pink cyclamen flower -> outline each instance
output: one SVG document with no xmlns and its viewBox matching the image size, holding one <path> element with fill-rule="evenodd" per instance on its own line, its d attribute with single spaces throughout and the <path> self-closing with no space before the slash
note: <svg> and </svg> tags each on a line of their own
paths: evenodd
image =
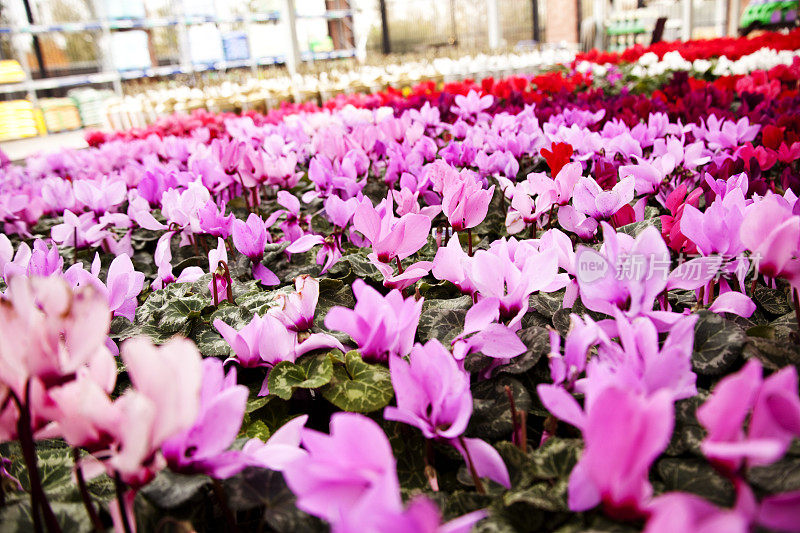
<svg viewBox="0 0 800 533">
<path fill-rule="evenodd" d="M 104 296 L 93 287 L 85 287 L 74 291 L 61 277 L 33 278 L 18 276 L 11 279 L 5 297 L 5 305 L 0 306 L 0 335 L 4 339 L 0 346 L 0 384 L 7 386 L 20 398 L 24 398 L 26 386 L 29 380 L 38 380 L 44 389 L 56 386 L 68 377 L 97 365 L 106 368 L 113 359 L 105 346 L 111 316 Z"/>
<path fill-rule="evenodd" d="M 668 337 L 660 348 L 658 330 L 648 317 L 638 317 L 629 322 L 620 311 L 615 311 L 615 324 L 604 323 L 605 333 L 620 337 L 620 345 L 612 341 L 601 331 L 595 331 L 599 343 L 597 356 L 589 361 L 586 368 L 586 379 L 576 382 L 576 389 L 590 396 L 612 385 L 645 395 L 651 395 L 662 390 L 668 392 L 674 400 L 689 398 L 697 394 L 696 380 L 691 361 L 694 339 L 694 326 L 697 321 L 697 315 L 683 316 L 671 326 Z"/>
<path fill-rule="evenodd" d="M 740 239 L 740 228 L 743 222 L 747 203 L 741 190 L 735 189 L 722 197 L 718 197 L 703 212 L 691 205 L 685 205 L 680 223 L 680 231 L 687 239 L 693 243 L 702 255 L 718 254 L 733 257 L 737 256 L 745 249 Z"/>
<path fill-rule="evenodd" d="M 284 466 L 283 474 L 289 487 L 297 497 L 297 508 L 335 524 L 352 513 L 371 513 L 379 510 L 401 512 L 402 506 L 394 456 L 388 439 L 377 423 L 362 415 L 344 412 L 332 414 L 330 421 L 330 435 L 306 428 L 302 429 L 302 444 L 309 454 Z"/>
<path fill-rule="evenodd" d="M 770 195 L 748 206 L 740 228 L 741 241 L 757 260 L 758 269 L 764 275 L 771 278 L 783 277 L 796 287 L 800 285 L 800 216 L 796 215 L 783 199 L 775 195 Z"/>
<path fill-rule="evenodd" d="M 386 361 L 390 355 L 406 355 L 411 351 L 424 300 L 416 300 L 412 297 L 405 299 L 398 290 L 392 290 L 385 297 L 360 279 L 356 279 L 352 286 L 356 301 L 355 309 L 350 309 L 338 306 L 331 309 L 325 318 L 325 327 L 331 330 L 344 331 L 357 343 L 362 356 L 365 360 Z"/>
<path fill-rule="evenodd" d="M 714 533 L 723 531 L 727 533 L 747 533 L 751 530 L 748 518 L 736 509 L 720 509 L 707 500 L 693 494 L 673 492 L 664 494 L 654 499 L 649 506 L 650 513 L 643 533 L 672 533 L 678 531 L 690 531 L 700 533 Z"/>
<path fill-rule="evenodd" d="M 213 358 L 207 358 L 202 361 L 203 372 L 200 393 L 200 403 L 198 416 L 191 427 L 168 439 L 163 443 L 161 449 L 169 467 L 173 471 L 188 474 L 203 473 L 219 479 L 229 477 L 241 471 L 247 464 L 240 451 L 228 450 L 238 434 L 245 411 L 248 395 L 248 388 L 242 385 L 237 385 L 235 368 L 231 369 L 226 375 L 221 361 Z"/>
<path fill-rule="evenodd" d="M 472 397 L 469 387 L 469 375 L 459 367 L 454 358 L 435 338 L 424 345 L 417 344 L 411 351 L 408 362 L 396 355 L 390 358 L 391 377 L 397 400 L 397 407 L 387 407 L 384 411 L 384 419 L 400 421 L 419 428 L 426 438 L 443 440 L 454 446 L 475 469 L 478 476 L 487 477 L 510 489 L 510 481 L 508 471 L 496 450 L 481 439 L 464 438 L 463 435 L 472 413 Z"/>
<path fill-rule="evenodd" d="M 669 251 L 657 228 L 649 226 L 634 239 L 626 234 L 618 233 L 607 223 L 602 222 L 604 244 L 599 252 L 584 246 L 579 246 L 575 256 L 578 283 L 582 302 L 591 310 L 612 315 L 619 309 L 630 319 L 640 316 L 646 316 L 653 320 L 660 331 L 664 331 L 682 315 L 666 311 L 653 311 L 655 301 L 665 288 L 696 289 L 706 284 L 718 271 L 719 258 L 697 258 L 672 271 Z"/>
<path fill-rule="evenodd" d="M 501 239 L 491 244 L 490 250 L 478 250 L 472 259 L 464 264 L 466 276 L 482 298 L 497 298 L 499 302 L 500 319 L 511 327 L 517 330 L 522 317 L 528 308 L 530 295 L 536 291 L 542 290 L 546 292 L 558 290 L 567 284 L 566 275 L 558 275 L 558 255 L 548 250 L 540 250 L 517 243 L 514 239 L 510 240 Z"/>
<path fill-rule="evenodd" d="M 99 255 L 96 254 L 91 266 L 91 270 L 87 272 L 80 263 L 75 264 L 63 274 L 66 279 L 76 286 L 91 284 L 107 297 L 110 311 L 116 316 L 123 316 L 133 323 L 138 302 L 137 298 L 142 289 L 144 281 L 144 274 L 135 270 L 129 256 L 125 254 L 118 255 L 109 266 L 105 284 L 99 278 L 101 264 Z"/>
<path fill-rule="evenodd" d="M 204 232 L 208 234 L 226 239 L 230 236 L 235 218 L 233 212 L 225 217 L 225 211 L 226 207 L 224 202 L 220 208 L 214 201 L 210 200 L 198 211 L 200 229 Z"/>
<path fill-rule="evenodd" d="M 279 294 L 276 298 L 278 306 L 270 309 L 270 313 L 281 321 L 289 329 L 297 332 L 308 331 L 313 325 L 319 292 L 319 281 L 308 275 L 301 275 L 295 279 L 295 292 L 288 294 Z"/>
<path fill-rule="evenodd" d="M 800 436 L 800 399 L 798 395 L 798 378 L 796 368 L 790 365 L 763 380 L 761 364 L 752 358 L 741 370 L 720 380 L 709 399 L 697 409 L 697 418 L 709 433 L 700 446 L 703 453 L 719 467 L 735 472 L 745 460 L 751 466 L 769 465 L 782 457 L 794 438 Z M 742 427 L 749 414 L 749 424 L 746 434 Z"/>
<path fill-rule="evenodd" d="M 396 258 L 402 260 L 413 254 L 426 244 L 431 226 L 431 220 L 426 215 L 409 213 L 397 219 L 393 213 L 393 202 L 390 194 L 382 205 L 382 213 L 374 207 L 369 199 L 365 197 L 357 207 L 353 219 L 353 227 L 367 238 L 372 245 L 374 255 L 376 260 L 386 264 Z"/>
<path fill-rule="evenodd" d="M 591 178 L 583 177 L 578 181 L 573 194 L 573 206 L 582 213 L 597 220 L 610 219 L 613 214 L 633 200 L 634 194 L 634 178 L 628 177 L 621 180 L 610 190 L 604 190 Z"/>
<path fill-rule="evenodd" d="M 261 333 L 263 319 L 258 315 L 254 315 L 250 322 L 238 331 L 220 319 L 215 319 L 213 325 L 232 349 L 233 355 L 226 362 L 236 362 L 241 366 L 245 368 L 264 366 L 268 364 L 260 357 L 259 344 Z"/>
<path fill-rule="evenodd" d="M 173 339 L 159 347 L 153 346 L 148 339 L 136 338 L 122 344 L 121 354 L 133 386 L 114 403 L 120 414 L 120 422 L 115 430 L 114 441 L 107 451 L 97 452 L 94 456 L 103 461 L 109 473 L 118 473 L 123 481 L 135 488 L 142 486 L 151 480 L 164 464 L 163 456 L 157 453 L 165 441 L 192 426 L 200 410 L 200 396 L 202 381 L 202 372 L 201 356 L 192 342 L 184 339 Z M 180 374 L 181 380 L 173 379 Z"/>
<path fill-rule="evenodd" d="M 456 232 L 475 227 L 483 221 L 486 216 L 495 188 L 494 184 L 488 189 L 484 189 L 481 183 L 473 172 L 465 170 L 444 181 L 442 191 L 443 195 L 442 210 L 453 228 Z"/>
<path fill-rule="evenodd" d="M 489 94 L 482 96 L 478 92 L 471 90 L 466 96 L 462 95 L 455 95 L 455 106 L 451 106 L 451 111 L 463 118 L 469 117 L 482 114 L 485 110 L 492 106 L 494 102 L 494 97 Z"/>
<path fill-rule="evenodd" d="M 308 415 L 301 415 L 284 424 L 270 436 L 266 443 L 257 438 L 251 439 L 244 444 L 242 452 L 249 464 L 266 468 L 275 471 L 282 471 L 286 465 L 306 456 L 307 452 L 300 447 L 303 428 L 308 419 Z"/>
<path fill-rule="evenodd" d="M 496 298 L 484 298 L 470 308 L 466 315 L 464 329 L 462 333 L 452 341 L 453 347 L 453 357 L 461 361 L 470 353 L 479 352 L 485 356 L 502 359 L 509 359 L 525 352 L 526 348 L 524 344 L 513 330 L 507 326 L 498 322 L 500 315 L 500 301 Z"/>
<path fill-rule="evenodd" d="M 30 276 L 49 276 L 63 271 L 63 260 L 60 255 L 57 247 L 54 243 L 50 247 L 40 239 L 34 240 L 32 249 L 26 242 L 20 243 L 15 254 L 12 244 L 6 235 L 0 235 L 0 273 L 7 283 L 15 275 Z"/>
<path fill-rule="evenodd" d="M 452 235 L 449 240 L 446 246 L 440 246 L 436 253 L 433 264 L 432 273 L 436 279 L 449 281 L 458 287 L 461 292 L 465 294 L 473 294 L 476 290 L 475 286 L 467 273 L 467 265 L 473 260 L 462 248 L 457 235 Z"/>
<path fill-rule="evenodd" d="M 249 258 L 254 261 L 259 261 L 263 256 L 268 238 L 267 230 L 262 219 L 253 212 L 248 217 L 246 222 L 237 219 L 233 221 L 233 229 L 232 233 L 234 245 L 238 251 Z"/>
<path fill-rule="evenodd" d="M 335 524 L 334 533 L 404 533 L 408 532 L 423 533 L 469 533 L 477 522 L 488 516 L 488 512 L 484 510 L 473 511 L 442 524 L 440 511 L 433 501 L 424 496 L 417 496 L 410 501 L 405 510 L 401 512 L 383 509 L 372 509 L 368 512 L 347 514 L 342 521 Z"/>
</svg>

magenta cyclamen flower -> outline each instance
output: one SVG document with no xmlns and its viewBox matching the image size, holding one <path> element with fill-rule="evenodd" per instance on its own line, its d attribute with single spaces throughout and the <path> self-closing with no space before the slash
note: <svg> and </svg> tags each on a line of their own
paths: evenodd
<svg viewBox="0 0 800 533">
<path fill-rule="evenodd" d="M 482 184 L 474 173 L 467 169 L 457 174 L 448 174 L 443 184 L 442 194 L 443 192 L 442 209 L 451 225 L 456 232 L 475 227 L 483 221 L 486 216 L 489 204 L 493 196 L 495 185 L 491 186 L 488 190 L 483 188 Z"/>
<path fill-rule="evenodd" d="M 696 379 L 691 362 L 694 340 L 694 328 L 698 315 L 683 316 L 671 326 L 668 336 L 660 348 L 657 328 L 649 318 L 639 317 L 629 321 L 618 309 L 615 313 L 615 325 L 605 324 L 606 333 L 613 334 L 620 338 L 620 344 L 613 342 L 601 331 L 596 332 L 599 344 L 597 357 L 590 360 L 587 366 L 587 379 L 579 384 L 582 391 L 590 395 L 592 389 L 601 389 L 612 385 L 649 396 L 659 391 L 667 391 L 674 400 L 689 398 L 697 394 Z"/>
<path fill-rule="evenodd" d="M 356 342 L 363 358 L 367 360 L 386 361 L 390 355 L 407 355 L 412 347 L 424 300 L 416 300 L 412 297 L 404 299 L 399 290 L 392 290 L 385 297 L 360 279 L 356 279 L 352 286 L 356 301 L 355 309 L 350 309 L 338 306 L 331 309 L 325 318 L 326 328 L 345 332 Z"/>
<path fill-rule="evenodd" d="M 725 532 L 730 533 L 748 533 L 750 529 L 749 521 L 745 515 L 736 509 L 720 509 L 707 500 L 693 494 L 673 492 L 655 498 L 649 508 L 650 513 L 644 533 L 672 533 L 678 531 L 705 533 Z"/>
<path fill-rule="evenodd" d="M 167 461 L 168 466 L 174 471 L 187 474 L 202 473 L 217 478 L 227 478 L 241 471 L 247 464 L 240 451 L 228 450 L 239 432 L 244 414 L 248 396 L 248 388 L 242 385 L 237 385 L 235 368 L 230 370 L 225 376 L 222 361 L 212 358 L 207 358 L 202 361 L 203 373 L 200 394 L 200 403 L 198 416 L 191 427 L 165 441 L 162 445 L 162 453 Z"/>
<path fill-rule="evenodd" d="M 394 457 L 387 437 L 377 423 L 362 415 L 345 412 L 332 414 L 330 421 L 330 436 L 307 428 L 302 430 L 302 445 L 308 451 L 308 455 L 285 466 L 283 473 L 289 487 L 297 497 L 297 508 L 335 524 L 352 514 L 352 518 L 381 511 L 402 512 L 402 504 Z"/>
<path fill-rule="evenodd" d="M 210 200 L 198 212 L 200 229 L 204 232 L 208 234 L 226 239 L 230 236 L 235 218 L 233 213 L 225 216 L 226 207 L 224 203 L 219 208 L 214 201 Z"/>
<path fill-rule="evenodd" d="M 419 428 L 426 438 L 444 440 L 458 449 L 468 463 L 472 463 L 478 476 L 487 477 L 510 489 L 509 474 L 497 451 L 490 445 L 480 439 L 462 438 L 472 413 L 472 397 L 469 386 L 469 374 L 460 369 L 454 358 L 435 338 L 424 345 L 417 344 L 411 351 L 408 361 L 393 355 L 390 360 L 391 377 L 397 400 L 397 407 L 387 407 L 384 411 L 384 419 L 400 421 Z"/>
<path fill-rule="evenodd" d="M 498 322 L 500 302 L 497 298 L 484 298 L 470 308 L 466 315 L 464 329 L 462 333 L 453 340 L 453 357 L 462 361 L 469 353 L 478 352 L 485 356 L 502 359 L 508 359 L 524 353 L 526 348 L 515 332 L 507 326 Z"/>
<path fill-rule="evenodd" d="M 618 519 L 629 519 L 643 517 L 653 490 L 647 477 L 650 466 L 667 446 L 672 434 L 674 418 L 672 398 L 669 392 L 663 391 L 647 397 L 613 386 L 606 388 L 595 395 L 587 396 L 585 412 L 581 410 L 576 400 L 560 387 L 549 385 L 538 385 L 537 391 L 545 407 L 555 416 L 581 429 L 585 443 L 583 454 L 571 473 L 568 492 L 568 507 L 574 511 L 585 511 L 602 503 L 607 514 Z"/>
<path fill-rule="evenodd" d="M 420 533 L 469 533 L 477 522 L 488 516 L 488 512 L 484 510 L 473 511 L 442 524 L 440 511 L 433 501 L 424 496 L 418 496 L 410 501 L 406 509 L 401 512 L 381 509 L 355 515 L 351 513 L 341 522 L 337 523 L 334 532 L 339 533 L 405 533 L 409 532 Z"/>
<path fill-rule="evenodd" d="M 454 357 L 434 338 L 424 345 L 418 344 L 412 349 L 407 361 L 396 354 L 390 357 L 391 377 L 397 400 L 397 407 L 385 407 L 384 417 L 389 420 L 394 420 L 418 427 L 426 438 L 455 438 L 461 435 L 466 428 L 472 413 L 472 398 L 470 390 L 469 374 L 459 368 Z"/>
<path fill-rule="evenodd" d="M 709 399 L 697 411 L 697 418 L 708 431 L 708 435 L 701 445 L 702 452 L 717 465 L 731 471 L 737 470 L 744 461 L 753 466 L 770 464 L 782 457 L 794 438 L 800 436 L 800 399 L 798 395 L 798 379 L 796 367 L 788 366 L 763 380 L 761 364 L 755 359 L 751 359 L 740 371 L 720 380 Z M 749 421 L 747 433 L 741 428 L 749 414 Z"/>
<path fill-rule="evenodd" d="M 787 279 L 796 287 L 800 286 L 800 216 L 794 214 L 783 198 L 774 195 L 770 195 L 748 207 L 740 228 L 740 237 L 743 244 L 758 260 L 758 271 L 770 278 L 782 277 Z"/>
</svg>

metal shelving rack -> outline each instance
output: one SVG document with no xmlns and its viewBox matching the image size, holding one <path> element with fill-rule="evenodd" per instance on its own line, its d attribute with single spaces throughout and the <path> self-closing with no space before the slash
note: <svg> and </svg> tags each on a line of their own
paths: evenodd
<svg viewBox="0 0 800 533">
<path fill-rule="evenodd" d="M 70 33 L 88 31 L 101 31 L 108 46 L 99 47 L 101 71 L 97 73 L 33 79 L 25 50 L 15 48 L 15 55 L 25 73 L 25 80 L 18 83 L 0 84 L 0 94 L 26 93 L 33 105 L 37 106 L 37 92 L 42 90 L 110 83 L 117 94 L 122 94 L 122 82 L 139 78 L 168 76 L 177 74 L 250 67 L 255 72 L 258 66 L 284 64 L 293 72 L 299 61 L 314 61 L 355 56 L 355 49 L 351 48 L 324 52 L 299 52 L 296 30 L 289 32 L 295 42 L 291 43 L 286 54 L 258 57 L 251 52 L 251 58 L 234 61 L 218 61 L 211 63 L 193 63 L 190 57 L 188 39 L 188 28 L 194 25 L 207 24 L 244 23 L 248 40 L 252 44 L 253 25 L 263 23 L 281 23 L 294 24 L 297 19 L 323 18 L 329 20 L 342 19 L 346 22 L 352 21 L 353 9 L 330 9 L 319 15 L 303 15 L 296 13 L 294 0 L 284 0 L 284 10 L 227 17 L 196 15 L 185 15 L 184 3 L 191 0 L 180 1 L 180 15 L 175 16 L 143 19 L 112 19 L 107 16 L 103 0 L 91 0 L 99 19 L 81 23 L 73 22 L 47 25 L 35 24 L 16 27 L 8 26 L 0 27 L 0 34 L 12 35 L 12 43 L 17 43 L 16 35 L 38 35 L 56 32 Z M 110 49 L 110 39 L 113 32 L 136 29 L 151 29 L 160 27 L 176 27 L 178 34 L 179 63 L 148 68 L 120 70 L 115 68 Z M 288 13 L 295 16 L 283 16 Z"/>
</svg>

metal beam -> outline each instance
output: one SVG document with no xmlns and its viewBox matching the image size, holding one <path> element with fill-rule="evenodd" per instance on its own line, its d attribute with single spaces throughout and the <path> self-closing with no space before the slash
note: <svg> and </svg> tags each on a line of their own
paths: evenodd
<svg viewBox="0 0 800 533">
<path fill-rule="evenodd" d="M 39 75 L 43 78 L 47 76 L 47 72 L 38 36 L 34 34 L 33 37 L 33 48 L 37 60 Z M 30 5 L 29 0 L 23 0 L 23 4 L 25 9 L 27 21 L 29 25 L 33 25 L 34 21 Z"/>
<path fill-rule="evenodd" d="M 297 32 L 297 15 L 296 11 L 295 0 L 284 0 L 284 6 L 286 14 L 286 23 L 288 26 L 290 40 L 287 55 L 286 64 L 290 74 L 295 75 L 301 60 L 301 56 L 299 48 Z"/>
<path fill-rule="evenodd" d="M 382 54 L 391 54 L 391 47 L 386 4 L 386 0 L 379 0 L 379 6 L 381 22 L 382 44 Z"/>
<path fill-rule="evenodd" d="M 694 22 L 693 1 L 691 0 L 682 0 L 682 40 L 687 41 L 691 40 L 693 31 Z"/>
</svg>

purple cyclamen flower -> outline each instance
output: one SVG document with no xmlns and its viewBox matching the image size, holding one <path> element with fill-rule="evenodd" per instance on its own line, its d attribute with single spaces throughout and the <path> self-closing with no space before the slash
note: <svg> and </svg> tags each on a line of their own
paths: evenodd
<svg viewBox="0 0 800 533">
<path fill-rule="evenodd" d="M 251 259 L 253 276 L 266 286 L 281 284 L 279 278 L 269 269 L 260 262 L 263 257 L 266 244 L 269 240 L 269 236 L 263 220 L 256 213 L 251 213 L 246 222 L 237 219 L 233 221 L 233 229 L 232 233 L 234 245 L 239 252 Z"/>
</svg>

